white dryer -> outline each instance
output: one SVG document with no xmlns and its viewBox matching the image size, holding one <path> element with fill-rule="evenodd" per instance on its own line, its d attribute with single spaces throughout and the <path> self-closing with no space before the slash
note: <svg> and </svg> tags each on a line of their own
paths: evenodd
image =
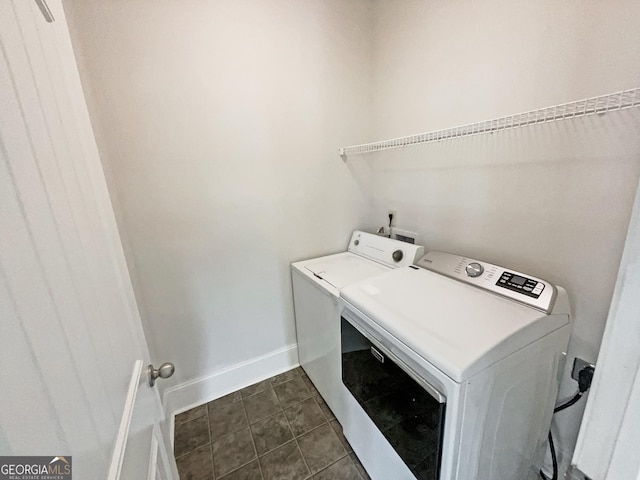
<svg viewBox="0 0 640 480">
<path fill-rule="evenodd" d="M 566 292 L 562 288 L 526 274 L 451 254 L 430 251 L 413 266 L 394 270 L 342 289 L 341 349 L 343 381 L 348 390 L 341 422 L 346 436 L 373 480 L 537 480 L 557 392 L 558 374 L 570 333 L 570 310 Z"/>
<path fill-rule="evenodd" d="M 298 262 L 291 265 L 299 362 L 319 392 L 339 420 L 341 417 L 344 388 L 341 381 L 340 364 L 340 334 L 339 291 L 346 286 L 366 278 L 370 278 L 395 268 L 411 265 L 423 255 L 423 247 L 356 230 L 352 235 L 347 251 L 336 254 Z"/>
</svg>

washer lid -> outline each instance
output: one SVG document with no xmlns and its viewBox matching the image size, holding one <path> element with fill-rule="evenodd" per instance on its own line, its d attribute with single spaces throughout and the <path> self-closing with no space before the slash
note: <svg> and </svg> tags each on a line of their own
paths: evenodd
<svg viewBox="0 0 640 480">
<path fill-rule="evenodd" d="M 549 315 L 511 300 L 427 270 L 408 267 L 390 271 L 347 287 L 340 292 L 339 296 L 455 381 L 461 382 L 547 334 L 569 323 L 569 315 Z"/>
<path fill-rule="evenodd" d="M 326 281 L 336 288 L 341 289 L 347 286 L 373 276 L 387 271 L 391 268 L 350 253 L 344 255 L 331 256 L 308 262 L 304 267 L 316 276 Z"/>
</svg>

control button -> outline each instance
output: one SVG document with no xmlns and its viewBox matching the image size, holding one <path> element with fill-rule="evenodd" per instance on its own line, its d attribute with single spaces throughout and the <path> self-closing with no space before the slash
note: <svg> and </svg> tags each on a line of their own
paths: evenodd
<svg viewBox="0 0 640 480">
<path fill-rule="evenodd" d="M 502 279 L 500 279 L 499 282 L 505 284 L 506 282 L 506 280 Z"/>
<path fill-rule="evenodd" d="M 536 289 L 533 289 L 532 293 L 537 295 L 541 293 L 542 289 L 538 288 L 534 288 Z"/>
<path fill-rule="evenodd" d="M 544 289 L 544 284 L 539 282 L 536 287 L 537 288 L 541 290 Z"/>
<path fill-rule="evenodd" d="M 526 291 L 531 292 L 532 290 L 532 288 L 528 286 L 525 286 L 523 289 Z"/>
<path fill-rule="evenodd" d="M 402 260 L 404 255 L 402 250 L 397 250 L 393 252 L 392 257 L 393 259 L 396 263 L 401 261 Z"/>
<path fill-rule="evenodd" d="M 465 269 L 468 276 L 473 278 L 476 277 L 480 276 L 484 271 L 484 267 L 480 264 L 476 262 L 471 262 L 473 263 L 468 264 Z"/>
</svg>

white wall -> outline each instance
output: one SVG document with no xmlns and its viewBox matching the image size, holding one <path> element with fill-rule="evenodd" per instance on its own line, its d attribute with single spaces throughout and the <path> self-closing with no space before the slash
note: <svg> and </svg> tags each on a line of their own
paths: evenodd
<svg viewBox="0 0 640 480">
<path fill-rule="evenodd" d="M 148 339 L 157 362 L 173 361 L 177 372 L 163 387 L 184 382 L 295 343 L 295 331 L 289 269 L 291 261 L 345 249 L 351 229 L 362 225 L 367 200 L 335 152 L 339 144 L 370 137 L 370 7 L 368 1 L 216 0 L 161 1 L 147 0 L 105 2 L 72 0 L 65 3 L 96 134 L 114 199 Z"/>
<path fill-rule="evenodd" d="M 370 223 L 384 224 L 388 208 L 397 210 L 398 226 L 419 232 L 427 248 L 451 251 L 511 267 L 549 280 L 567 288 L 576 314 L 570 354 L 595 361 L 610 301 L 640 170 L 640 114 L 635 110 L 576 120 L 533 127 L 350 158 L 350 168 L 372 196 L 374 206 Z M 606 2 L 538 2 L 505 0 L 444 2 L 416 0 L 375 1 L 373 141 L 459 125 L 625 89 L 640 86 L 640 4 L 637 0 Z M 558 414 L 561 458 L 568 462 L 584 405 Z M 565 376 L 560 395 L 573 394 L 577 385 Z"/>
</svg>

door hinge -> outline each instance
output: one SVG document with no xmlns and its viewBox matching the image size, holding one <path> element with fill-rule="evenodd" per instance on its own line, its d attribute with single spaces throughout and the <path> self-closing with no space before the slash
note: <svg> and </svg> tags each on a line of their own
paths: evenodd
<svg viewBox="0 0 640 480">
<path fill-rule="evenodd" d="M 41 12 L 48 23 L 52 23 L 56 20 L 55 19 L 45 0 L 35 0 L 36 3 Z"/>
</svg>

